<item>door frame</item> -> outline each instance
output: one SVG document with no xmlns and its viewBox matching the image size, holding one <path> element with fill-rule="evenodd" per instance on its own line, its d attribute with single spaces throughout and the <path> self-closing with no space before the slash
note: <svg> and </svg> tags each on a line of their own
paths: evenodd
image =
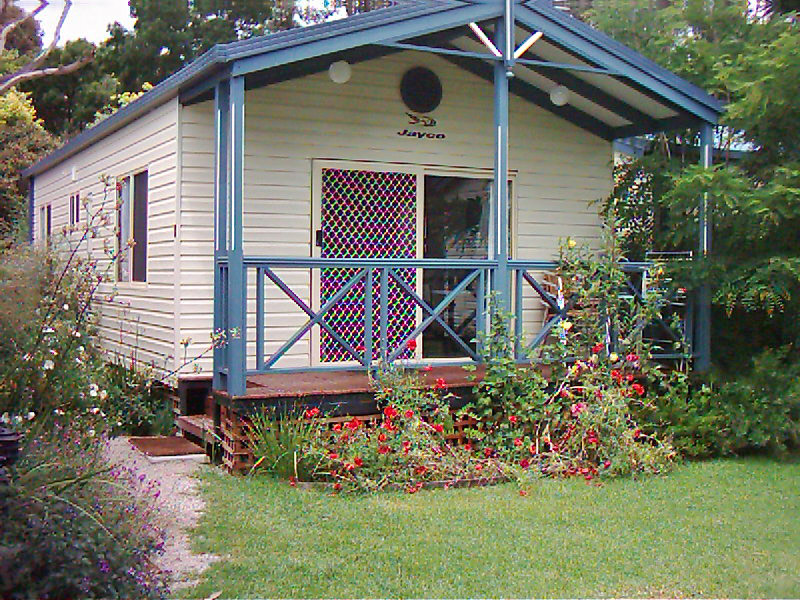
<svg viewBox="0 0 800 600">
<path fill-rule="evenodd" d="M 379 172 L 397 172 L 415 175 L 417 182 L 416 231 L 417 239 L 416 258 L 422 258 L 424 251 L 425 176 L 458 177 L 492 180 L 494 175 L 493 168 L 464 167 L 441 165 L 423 165 L 398 162 L 394 163 L 341 159 L 312 159 L 311 164 L 312 170 L 310 239 L 311 257 L 320 258 L 320 249 L 316 244 L 316 232 L 321 229 L 321 210 L 322 170 L 327 169 L 368 170 Z M 516 255 L 518 210 L 517 195 L 517 171 L 513 170 L 508 172 L 511 184 L 510 205 L 510 232 L 509 249 L 512 256 Z M 323 363 L 320 359 L 321 338 L 319 325 L 310 330 L 310 365 L 317 366 L 357 367 L 360 363 L 356 361 L 328 362 Z M 310 306 L 315 313 L 321 309 L 320 296 L 321 286 L 319 269 L 312 269 L 310 275 Z M 423 358 L 423 336 L 420 334 L 412 360 L 434 363 L 452 361 L 452 358 Z M 416 292 L 421 298 L 423 291 L 422 270 L 417 268 L 416 279 Z M 423 310 L 417 305 L 416 310 L 416 322 L 420 323 L 423 318 Z M 493 233 L 490 228 L 490 249 L 493 241 Z"/>
</svg>

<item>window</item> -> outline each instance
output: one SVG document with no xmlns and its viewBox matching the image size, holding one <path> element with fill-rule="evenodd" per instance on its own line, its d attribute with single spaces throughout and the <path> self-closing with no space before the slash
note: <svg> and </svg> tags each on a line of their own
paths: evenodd
<svg viewBox="0 0 800 600">
<path fill-rule="evenodd" d="M 70 225 L 77 225 L 80 221 L 80 194 L 76 193 L 75 195 L 70 196 L 70 203 L 69 207 L 70 217 Z"/>
<path fill-rule="evenodd" d="M 145 282 L 147 269 L 147 222 L 148 172 L 144 171 L 134 175 L 121 178 L 117 184 L 118 201 L 117 220 L 117 240 L 118 248 L 122 250 L 117 269 L 118 281 L 124 281 Z"/>
<path fill-rule="evenodd" d="M 52 228 L 52 218 L 51 205 L 40 207 L 39 222 L 39 239 L 42 244 L 48 244 L 50 240 Z"/>
</svg>

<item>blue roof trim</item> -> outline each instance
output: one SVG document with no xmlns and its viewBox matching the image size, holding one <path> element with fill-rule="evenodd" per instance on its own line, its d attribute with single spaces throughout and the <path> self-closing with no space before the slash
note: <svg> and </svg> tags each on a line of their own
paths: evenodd
<svg viewBox="0 0 800 600">
<path fill-rule="evenodd" d="M 63 146 L 23 172 L 23 177 L 31 177 L 49 169 L 185 91 L 201 88 L 203 82 L 225 72 L 241 75 L 367 45 L 409 39 L 469 22 L 498 16 L 502 10 L 502 3 L 477 0 L 407 0 L 401 4 L 335 21 L 216 46 L 133 102 L 70 140 Z M 585 24 L 556 10 L 544 0 L 522 1 L 515 14 L 521 22 L 547 31 L 557 41 L 610 68 L 620 68 L 630 78 L 705 121 L 715 122 L 722 109 L 721 103 L 700 89 Z"/>
<path fill-rule="evenodd" d="M 562 27 L 570 30 L 592 41 L 601 49 L 615 55 L 647 74 L 702 103 L 718 113 L 722 112 L 724 106 L 720 101 L 703 90 L 607 35 L 591 27 L 587 24 L 556 9 L 546 0 L 529 0 L 523 3 L 526 8 L 550 19 Z"/>
</svg>

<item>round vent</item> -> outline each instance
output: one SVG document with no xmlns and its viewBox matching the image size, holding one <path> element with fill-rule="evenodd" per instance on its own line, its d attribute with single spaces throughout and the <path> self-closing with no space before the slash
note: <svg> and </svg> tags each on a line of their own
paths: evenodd
<svg viewBox="0 0 800 600">
<path fill-rule="evenodd" d="M 432 71 L 424 67 L 414 67 L 406 72 L 403 76 L 400 87 L 402 100 L 411 111 L 421 113 L 430 113 L 438 107 L 442 99 L 442 85 L 438 76 Z"/>
</svg>

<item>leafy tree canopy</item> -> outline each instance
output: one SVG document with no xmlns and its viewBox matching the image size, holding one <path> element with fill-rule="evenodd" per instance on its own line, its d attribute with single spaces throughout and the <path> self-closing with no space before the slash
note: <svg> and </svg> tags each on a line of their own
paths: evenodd
<svg viewBox="0 0 800 600">
<path fill-rule="evenodd" d="M 698 131 L 686 130 L 652 137 L 649 154 L 618 168 L 616 188 L 604 207 L 625 221 L 630 252 L 640 255 L 649 250 L 696 250 L 699 230 L 698 205 L 705 194 L 708 199 L 713 227 L 713 250 L 707 260 L 697 261 L 686 276 L 690 282 L 711 280 L 717 310 L 714 333 L 716 360 L 733 367 L 753 349 L 764 346 L 797 345 L 800 340 L 800 140 L 800 101 L 796 90 L 800 71 L 800 26 L 794 13 L 780 14 L 773 9 L 756 13 L 748 0 L 730 3 L 700 0 L 657 6 L 646 0 L 597 0 L 586 16 L 594 25 L 724 100 L 728 107 L 715 131 L 716 167 L 707 171 L 698 166 Z"/>
</svg>

